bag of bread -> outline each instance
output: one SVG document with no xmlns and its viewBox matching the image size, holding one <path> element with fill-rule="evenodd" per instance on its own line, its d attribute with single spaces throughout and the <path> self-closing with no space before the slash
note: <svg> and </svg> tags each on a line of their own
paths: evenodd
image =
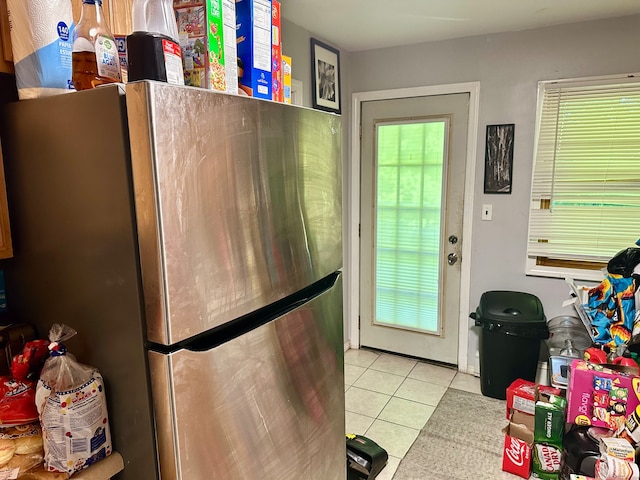
<svg viewBox="0 0 640 480">
<path fill-rule="evenodd" d="M 49 347 L 50 357 L 45 361 L 36 390 L 36 402 L 43 434 L 45 470 L 52 472 L 62 472 L 70 475 L 87 467 L 112 453 L 112 448 L 103 380 L 97 369 L 77 362 L 74 356 L 67 352 L 63 342 L 75 335 L 76 331 L 66 325 L 54 324 L 49 333 Z"/>
<path fill-rule="evenodd" d="M 10 480 L 18 478 L 23 474 L 36 468 L 42 465 L 44 460 L 43 443 L 42 435 L 40 426 L 38 422 L 30 424 L 3 428 L 0 429 L 0 480 Z"/>
</svg>

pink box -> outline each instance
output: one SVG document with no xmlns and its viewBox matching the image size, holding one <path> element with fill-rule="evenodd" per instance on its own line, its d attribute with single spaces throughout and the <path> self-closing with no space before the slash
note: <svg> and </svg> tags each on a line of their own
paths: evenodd
<svg viewBox="0 0 640 480">
<path fill-rule="evenodd" d="M 571 365 L 569 378 L 567 422 L 582 425 L 589 425 L 603 427 L 615 430 L 624 425 L 625 417 L 631 414 L 640 403 L 640 377 L 631 374 L 613 370 L 604 366 L 595 364 L 580 360 L 574 360 Z"/>
</svg>

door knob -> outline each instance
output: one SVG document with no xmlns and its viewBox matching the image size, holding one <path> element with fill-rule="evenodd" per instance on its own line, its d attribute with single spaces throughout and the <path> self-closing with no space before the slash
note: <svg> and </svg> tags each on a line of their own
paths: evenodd
<svg viewBox="0 0 640 480">
<path fill-rule="evenodd" d="M 455 253 L 450 253 L 447 258 L 448 264 L 450 265 L 454 265 L 458 260 L 458 255 Z"/>
<path fill-rule="evenodd" d="M 450 244 L 455 245 L 458 241 L 458 240 L 457 236 L 453 235 L 452 235 L 448 237 L 448 240 Z"/>
</svg>

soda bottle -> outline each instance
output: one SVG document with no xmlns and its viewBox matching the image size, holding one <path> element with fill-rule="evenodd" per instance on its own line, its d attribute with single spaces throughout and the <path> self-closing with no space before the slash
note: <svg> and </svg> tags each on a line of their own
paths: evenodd
<svg viewBox="0 0 640 480">
<path fill-rule="evenodd" d="M 93 88 L 99 85 L 121 81 L 121 76 L 117 46 L 114 38 L 107 25 L 102 9 L 102 0 L 82 0 L 81 17 L 73 33 L 72 54 L 72 79 L 75 89 L 79 91 Z"/>
<path fill-rule="evenodd" d="M 134 0 L 132 13 L 133 27 L 133 33 L 127 37 L 128 75 L 128 81 L 133 81 L 146 79 L 166 82 L 171 84 L 184 85 L 184 78 L 181 49 L 179 43 L 177 24 L 173 7 L 173 0 Z"/>
</svg>

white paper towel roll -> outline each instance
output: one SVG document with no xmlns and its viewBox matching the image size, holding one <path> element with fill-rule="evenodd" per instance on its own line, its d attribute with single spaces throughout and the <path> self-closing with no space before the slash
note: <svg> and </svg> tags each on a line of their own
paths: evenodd
<svg viewBox="0 0 640 480">
<path fill-rule="evenodd" d="M 74 26 L 73 21 L 71 0 L 8 0 L 8 7 L 12 48 L 18 92 L 21 99 L 38 97 L 73 91 L 72 76 L 72 48 L 71 38 Z"/>
</svg>

